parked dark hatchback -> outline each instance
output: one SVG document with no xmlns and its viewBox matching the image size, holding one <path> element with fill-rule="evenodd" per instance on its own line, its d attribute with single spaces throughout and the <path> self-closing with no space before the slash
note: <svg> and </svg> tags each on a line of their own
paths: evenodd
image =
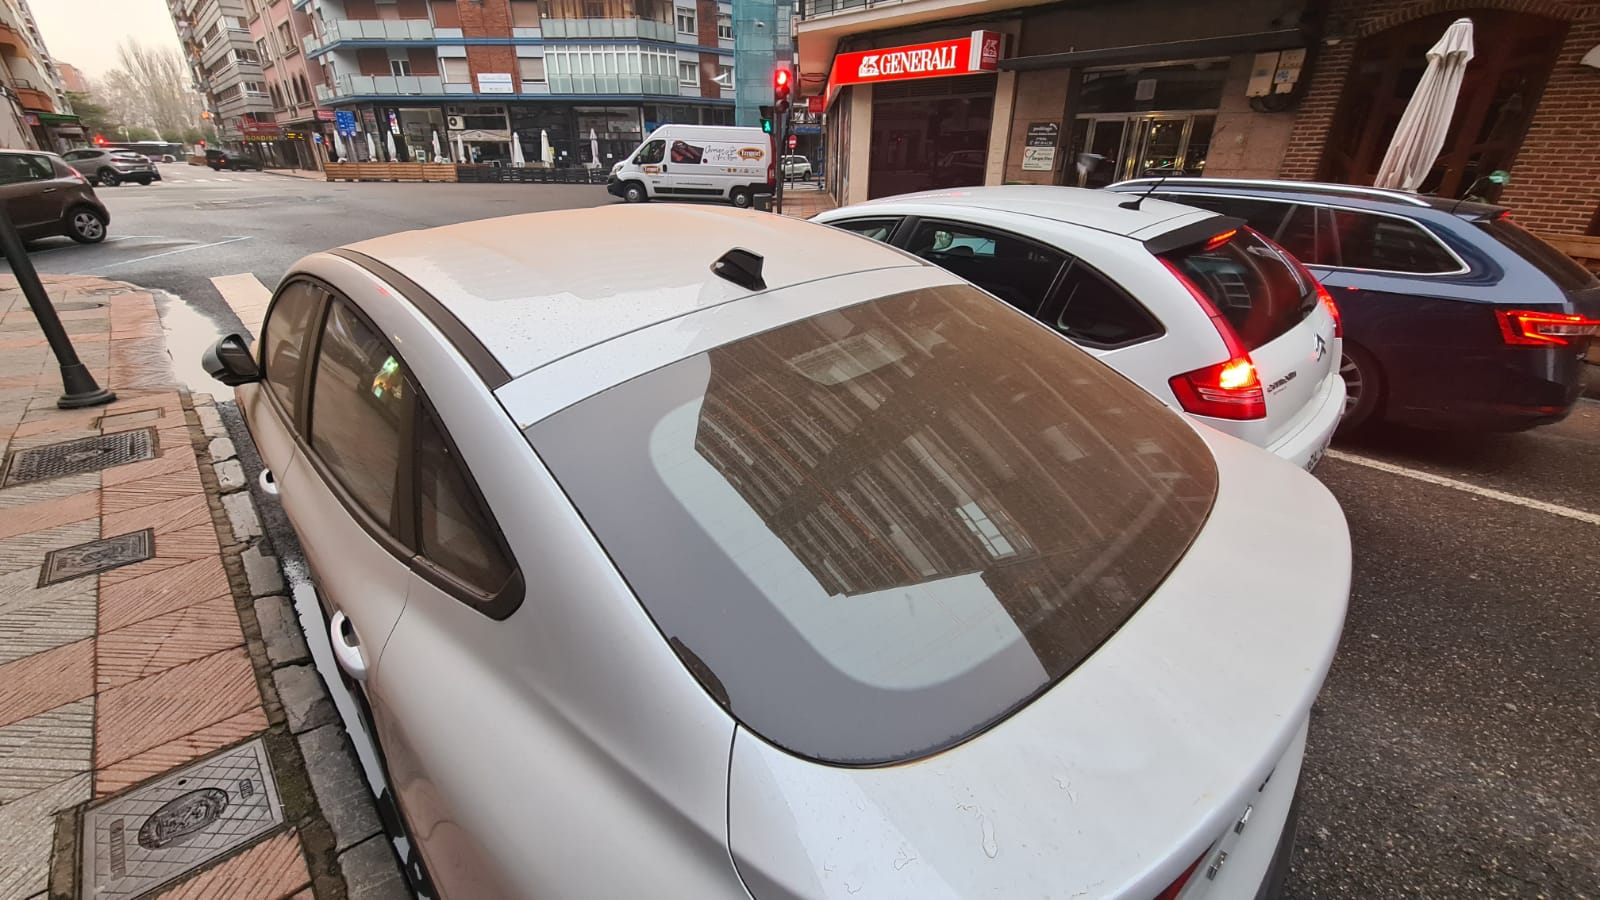
<svg viewBox="0 0 1600 900">
<path fill-rule="evenodd" d="M 222 149 L 210 148 L 205 151 L 206 161 L 208 167 L 215 171 L 224 169 L 237 170 L 248 170 L 261 171 L 261 164 L 247 155 Z"/>
<path fill-rule="evenodd" d="M 1600 281 L 1578 264 L 1516 224 L 1502 207 L 1350 185 L 1183 177 L 1162 182 L 1152 196 L 1239 217 L 1298 256 L 1329 289 L 1343 318 L 1344 354 L 1341 371 L 1348 387 L 1344 428 L 1378 420 L 1431 428 L 1514 431 L 1558 421 L 1568 415 L 1581 392 L 1583 357 L 1600 326 Z M 1144 193 L 1157 183 L 1153 178 L 1112 184 L 1109 190 Z"/>
</svg>

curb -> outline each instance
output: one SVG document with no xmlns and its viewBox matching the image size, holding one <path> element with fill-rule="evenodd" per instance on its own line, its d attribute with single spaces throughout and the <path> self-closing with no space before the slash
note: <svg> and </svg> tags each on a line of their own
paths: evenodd
<svg viewBox="0 0 1600 900">
<path fill-rule="evenodd" d="M 276 771 L 287 824 L 299 831 L 317 900 L 409 896 L 399 864 L 383 830 L 377 808 L 320 673 L 314 665 L 280 566 L 260 517 L 233 440 L 210 394 L 184 395 L 203 437 L 194 437 L 201 475 L 218 533 L 225 536 L 222 555 L 271 728 L 263 735 Z"/>
</svg>

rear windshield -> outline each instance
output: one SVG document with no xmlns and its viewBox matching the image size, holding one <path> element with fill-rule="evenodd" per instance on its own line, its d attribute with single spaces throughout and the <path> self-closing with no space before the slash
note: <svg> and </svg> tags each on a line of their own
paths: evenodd
<svg viewBox="0 0 1600 900">
<path fill-rule="evenodd" d="M 1241 228 L 1234 237 L 1219 245 L 1200 244 L 1165 255 L 1216 307 L 1232 326 L 1247 350 L 1253 350 L 1288 332 L 1310 315 L 1318 303 L 1314 284 L 1304 281 L 1296 269 L 1269 243 L 1253 230 Z"/>
<path fill-rule="evenodd" d="M 1550 278 L 1564 292 L 1600 287 L 1600 280 L 1575 261 L 1508 218 L 1497 218 L 1478 222 L 1478 226 L 1515 252 Z"/>
<path fill-rule="evenodd" d="M 1214 496 L 1216 475 L 1209 451 L 1190 427 L 1148 394 L 1049 331 L 968 285 L 902 293 L 806 319 L 693 356 L 605 391 L 527 429 L 530 438 L 683 663 L 746 727 L 798 755 L 829 762 L 871 765 L 945 749 L 1006 716 L 1082 662 L 1154 591 L 1200 529 Z"/>
</svg>

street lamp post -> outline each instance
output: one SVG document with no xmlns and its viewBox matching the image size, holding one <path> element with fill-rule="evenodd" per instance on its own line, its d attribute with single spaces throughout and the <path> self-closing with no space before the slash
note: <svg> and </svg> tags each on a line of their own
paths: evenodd
<svg viewBox="0 0 1600 900">
<path fill-rule="evenodd" d="M 33 266 L 17 230 L 4 204 L 0 204 L 0 247 L 59 364 L 64 392 L 57 402 L 58 408 L 71 409 L 103 405 L 116 400 L 115 394 L 100 387 L 85 365 L 79 360 L 68 336 Z"/>
</svg>

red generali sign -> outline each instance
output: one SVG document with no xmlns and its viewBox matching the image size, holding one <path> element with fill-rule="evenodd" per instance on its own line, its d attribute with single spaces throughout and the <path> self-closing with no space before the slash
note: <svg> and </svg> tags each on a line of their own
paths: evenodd
<svg viewBox="0 0 1600 900">
<path fill-rule="evenodd" d="M 989 31 L 976 31 L 966 37 L 920 44 L 839 54 L 835 58 L 829 82 L 829 94 L 842 85 L 961 75 L 997 70 L 1001 48 L 1001 34 Z"/>
</svg>

